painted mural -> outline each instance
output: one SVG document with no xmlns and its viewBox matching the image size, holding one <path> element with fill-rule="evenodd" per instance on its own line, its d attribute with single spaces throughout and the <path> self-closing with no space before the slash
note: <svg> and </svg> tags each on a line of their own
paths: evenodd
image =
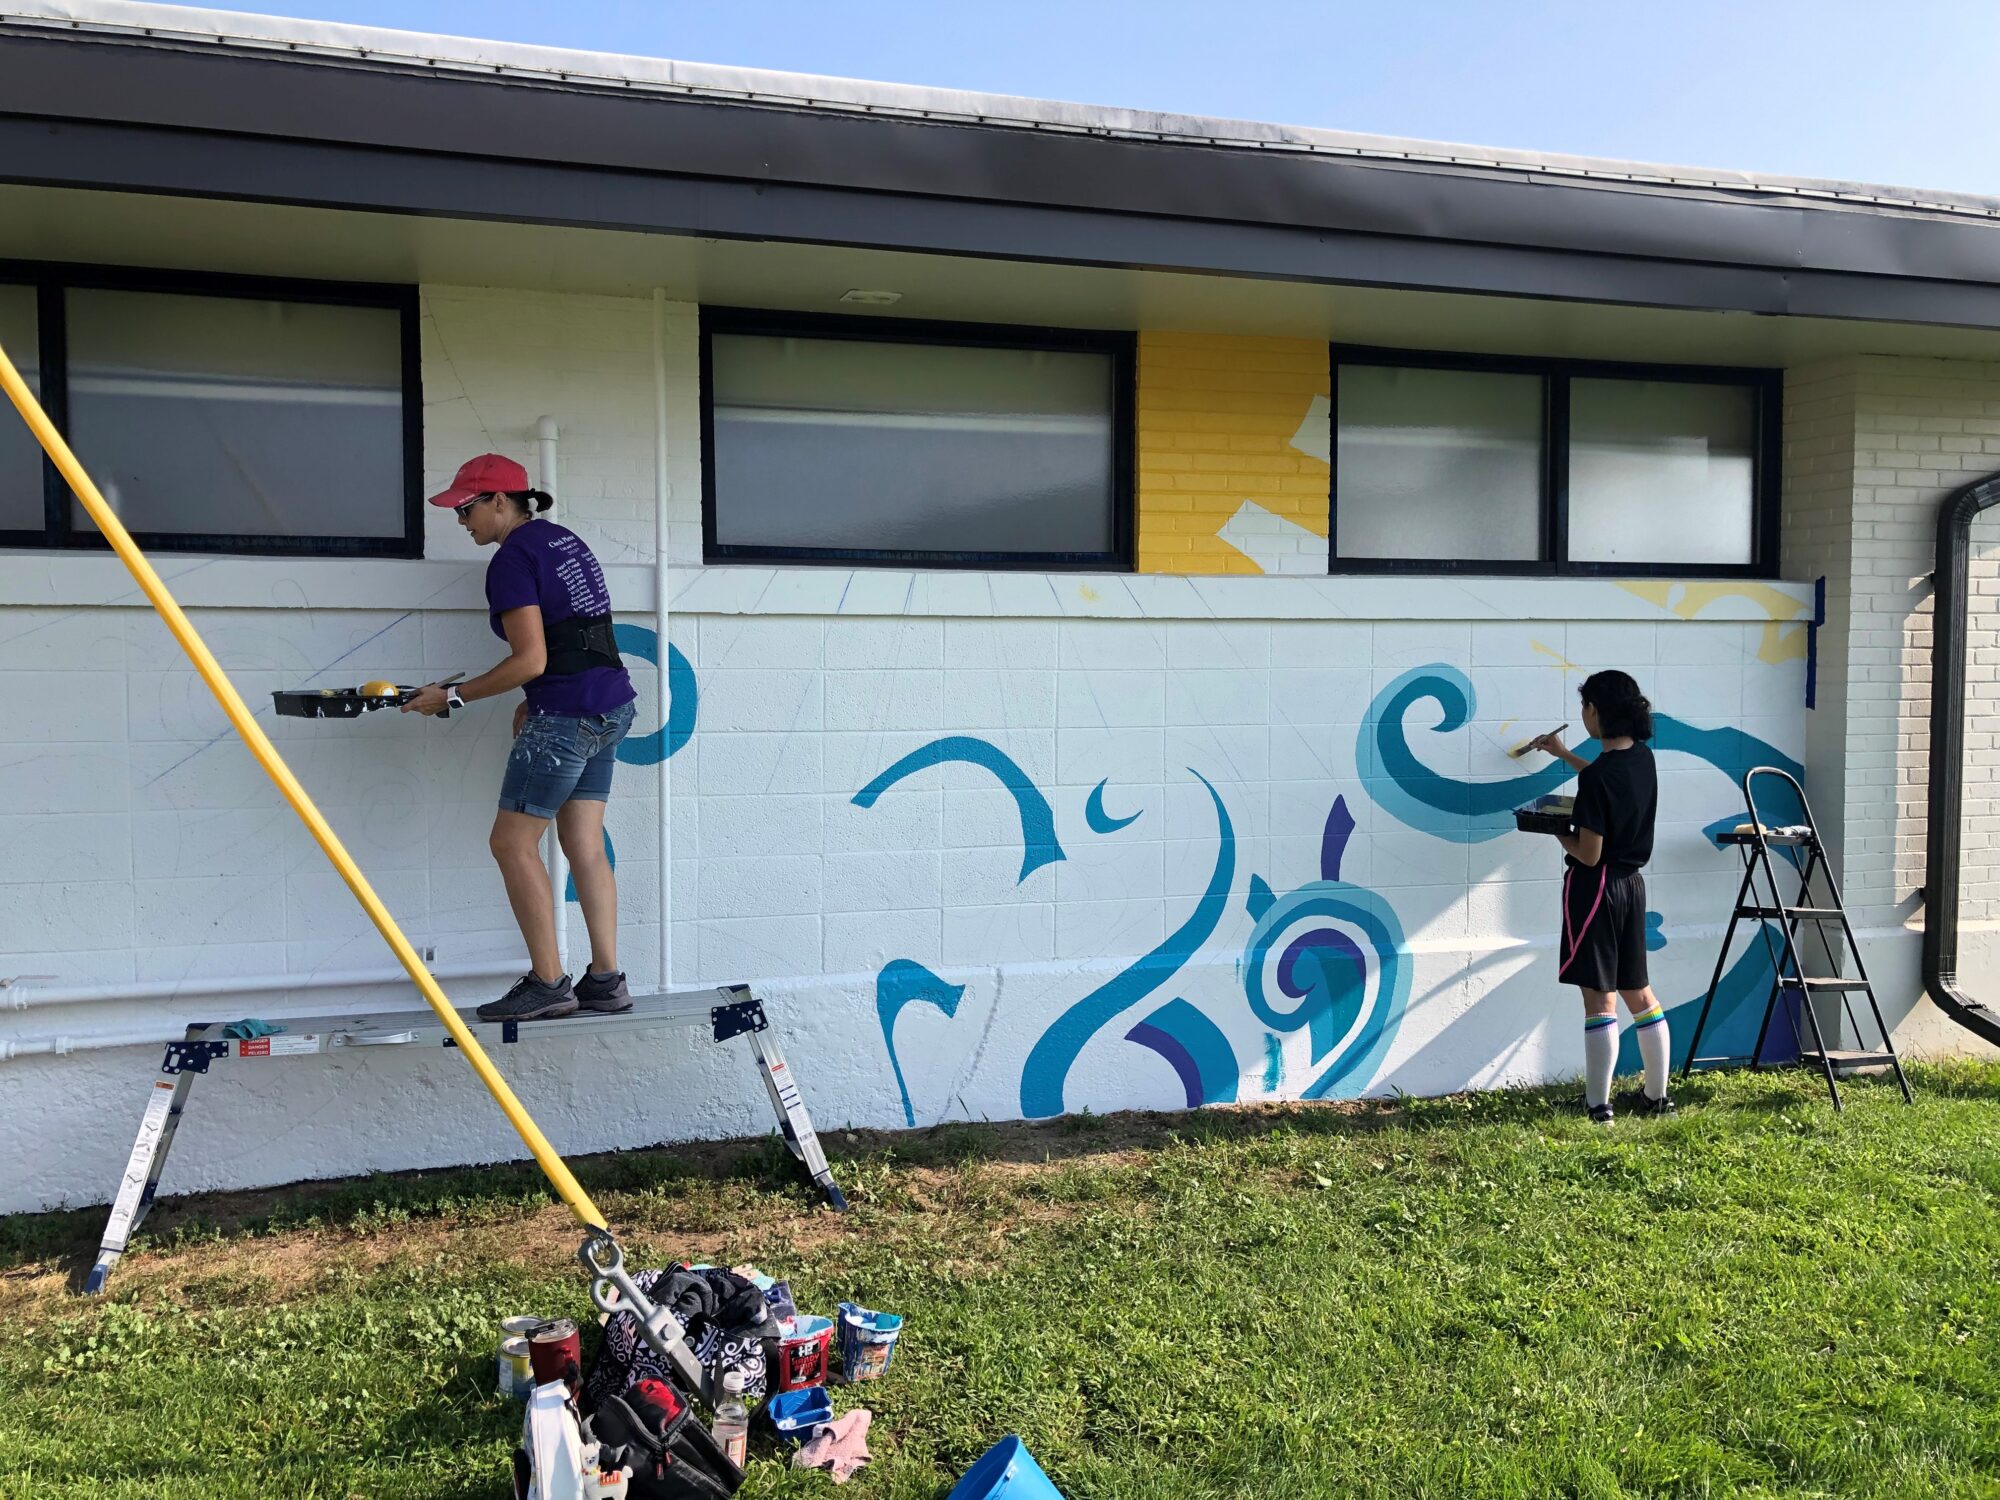
<svg viewBox="0 0 2000 1500">
<path fill-rule="evenodd" d="M 1085 1050 L 1111 1039 L 1150 1052 L 1172 1072 L 1176 1102 L 1191 1107 L 1256 1098 L 1343 1099 L 1382 1089 L 1387 1060 L 1410 1006 L 1417 960 L 1391 894 L 1342 879 L 1343 860 L 1357 825 L 1346 792 L 1334 792 L 1318 835 L 1318 877 L 1281 892 L 1240 858 L 1238 825 L 1221 784 L 1189 766 L 1213 813 L 1210 877 L 1160 941 L 1037 1022 L 1018 1075 L 1017 1112 L 1031 1119 L 1104 1104 L 1072 1077 Z M 1372 697 L 1354 740 L 1359 792 L 1396 823 L 1447 845 L 1529 838 L 1515 831 L 1511 810 L 1565 785 L 1575 774 L 1560 763 L 1500 780 L 1472 780 L 1431 770 L 1422 750 L 1466 729 L 1478 706 L 1473 680 L 1450 663 L 1432 662 L 1403 672 Z M 1020 882 L 1067 856 L 1051 799 L 1000 746 L 983 739 L 947 735 L 899 758 L 854 795 L 855 806 L 872 809 L 904 781 L 949 762 L 984 768 L 1011 795 L 1019 820 Z M 1662 713 L 1654 745 L 1666 766 L 1680 756 L 1715 773 L 1704 801 L 1719 813 L 1703 829 L 1710 841 L 1745 818 L 1739 779 L 1750 766 L 1769 765 L 1803 776 L 1799 763 L 1774 745 L 1732 726 L 1702 726 Z M 875 1010 L 905 1125 L 923 1124 L 898 1047 L 897 1024 L 912 1004 L 955 1019 L 978 977 L 947 978 L 911 958 L 894 958 L 875 975 Z M 1751 940 L 1722 973 L 1704 1038 L 1704 1056 L 1749 1052 L 1771 983 L 1768 951 Z M 1575 999 L 1537 967 L 1512 980 L 1523 995 L 1525 1025 L 1572 1023 Z M 1145 807 L 1114 817 L 1105 808 L 1117 785 L 1107 776 L 1091 787 L 1073 840 L 1112 838 L 1145 816 Z M 1684 1057 L 1706 986 L 1661 995 L 1673 1019 L 1677 1066 Z M 1222 994 L 1212 982 L 1217 942 L 1226 942 L 1234 984 Z M 1660 952 L 1669 943 L 1661 913 L 1648 916 L 1649 947 Z M 1640 1059 L 1626 1024 L 1620 1071 L 1637 1071 Z M 1440 717 L 1412 738 L 1411 716 L 1425 704 Z M 1714 868 L 1734 879 L 1734 859 L 1718 847 Z M 1765 809 L 1765 816 L 1790 820 L 1793 809 Z M 990 1009 L 982 1024 L 982 1046 L 994 1023 Z"/>
</svg>

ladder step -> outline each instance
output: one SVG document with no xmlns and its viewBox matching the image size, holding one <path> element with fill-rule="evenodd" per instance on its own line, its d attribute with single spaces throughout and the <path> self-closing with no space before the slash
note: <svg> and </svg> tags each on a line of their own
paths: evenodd
<svg viewBox="0 0 2000 1500">
<path fill-rule="evenodd" d="M 1828 1049 L 1824 1053 L 1814 1050 L 1807 1050 L 1801 1054 L 1801 1061 L 1811 1065 L 1817 1064 L 1822 1056 L 1833 1066 L 1837 1068 L 1888 1066 L 1896 1063 L 1896 1055 L 1889 1051 L 1874 1051 L 1847 1049 Z"/>
<path fill-rule="evenodd" d="M 1743 906 L 1736 909 L 1735 916 L 1739 918 L 1776 919 L 1792 917 L 1820 920 L 1838 920 L 1843 914 L 1840 908 L 1792 906 L 1785 907 Z"/>
<path fill-rule="evenodd" d="M 1858 992 L 1870 990 L 1871 985 L 1866 979 L 1835 977 L 1808 977 L 1802 979 L 1788 978 L 1781 982 L 1786 989 L 1802 987 L 1809 991 L 1834 992 Z"/>
</svg>

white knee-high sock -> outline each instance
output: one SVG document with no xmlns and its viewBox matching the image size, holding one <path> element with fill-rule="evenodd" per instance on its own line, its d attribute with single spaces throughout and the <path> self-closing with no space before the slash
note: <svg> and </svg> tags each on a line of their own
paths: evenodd
<svg viewBox="0 0 2000 1500">
<path fill-rule="evenodd" d="M 1648 1098 L 1657 1100 L 1666 1096 L 1669 1084 L 1670 1058 L 1670 1034 L 1663 1008 L 1656 1000 L 1651 1008 L 1633 1015 L 1635 1033 L 1644 1068 L 1644 1089 Z"/>
<path fill-rule="evenodd" d="M 1594 1108 L 1608 1103 L 1618 1047 L 1618 1036 L 1615 1016 L 1592 1016 L 1585 1019 L 1585 1071 L 1586 1105 Z"/>
</svg>

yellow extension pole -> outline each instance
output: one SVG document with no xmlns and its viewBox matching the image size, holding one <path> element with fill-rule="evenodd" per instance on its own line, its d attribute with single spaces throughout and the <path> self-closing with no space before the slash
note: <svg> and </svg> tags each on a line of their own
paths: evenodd
<svg viewBox="0 0 2000 1500">
<path fill-rule="evenodd" d="M 279 754 L 201 638 L 26 385 L 4 348 L 0 348 L 0 386 L 147 596 L 215 696 L 235 730 L 318 843 L 522 1139 L 560 1197 L 583 1225 L 601 1230 L 607 1227 L 602 1215 L 487 1056 L 336 835 Z"/>
</svg>

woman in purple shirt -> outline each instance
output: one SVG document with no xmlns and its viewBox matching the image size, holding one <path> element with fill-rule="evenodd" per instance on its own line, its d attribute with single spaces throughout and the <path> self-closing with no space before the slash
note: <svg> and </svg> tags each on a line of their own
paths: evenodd
<svg viewBox="0 0 2000 1500">
<path fill-rule="evenodd" d="M 477 546 L 498 545 L 485 580 L 491 627 L 511 648 L 508 657 L 489 671 L 452 689 L 427 685 L 403 709 L 427 715 L 523 687 L 490 844 L 529 952 L 532 968 L 500 999 L 478 1008 L 482 1020 L 534 1020 L 586 1010 L 616 1012 L 631 1007 L 627 981 L 617 965 L 617 898 L 615 877 L 604 851 L 603 826 L 618 745 L 631 727 L 636 695 L 615 646 L 608 591 L 601 568 L 585 543 L 567 528 L 537 516 L 553 504 L 550 495 L 531 488 L 522 465 L 490 453 L 463 464 L 452 486 L 429 501 L 452 509 Z M 574 986 L 560 967 L 551 887 L 539 848 L 551 820 L 571 870 L 591 942 L 590 969 Z"/>
</svg>

